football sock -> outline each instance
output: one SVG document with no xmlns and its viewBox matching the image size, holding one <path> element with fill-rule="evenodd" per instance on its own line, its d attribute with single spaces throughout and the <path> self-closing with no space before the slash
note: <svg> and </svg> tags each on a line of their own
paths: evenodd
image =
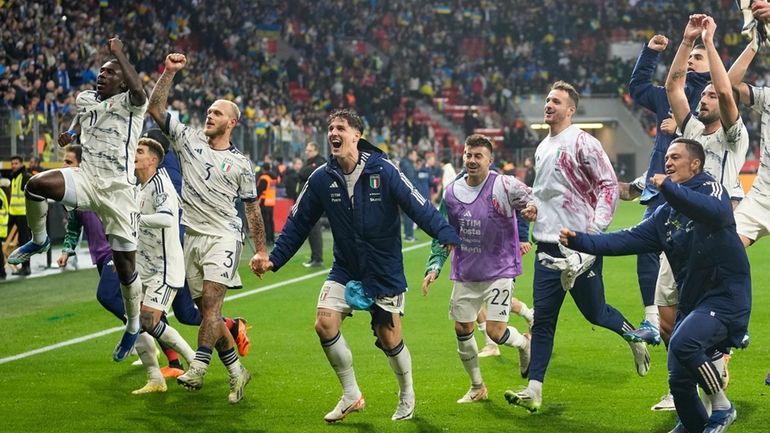
<svg viewBox="0 0 770 433">
<path fill-rule="evenodd" d="M 360 397 L 361 393 L 356 380 L 352 359 L 352 353 L 340 331 L 336 336 L 329 340 L 320 342 L 327 358 L 331 366 L 334 370 L 343 388 L 343 394 L 346 400 L 351 401 L 355 401 Z"/>
<path fill-rule="evenodd" d="M 503 335 L 497 343 L 501 345 L 505 345 L 518 348 L 523 347 L 526 343 L 526 338 L 515 328 L 510 326 L 506 328 L 506 329 Z"/>
<path fill-rule="evenodd" d="M 207 371 L 211 360 L 212 354 L 212 349 L 206 346 L 199 346 L 196 352 L 194 359 L 190 364 L 191 367 L 195 367 Z"/>
<path fill-rule="evenodd" d="M 644 307 L 645 315 L 645 319 L 651 323 L 657 329 L 659 329 L 659 314 L 657 306 L 653 305 Z"/>
<path fill-rule="evenodd" d="M 529 388 L 533 391 L 539 395 L 542 395 L 542 388 L 543 382 L 535 380 L 530 380 L 528 383 L 528 388 Z"/>
<path fill-rule="evenodd" d="M 138 337 L 135 347 L 138 355 L 144 366 L 147 370 L 150 379 L 154 379 L 159 380 L 163 378 L 162 373 L 161 375 L 157 357 L 157 350 L 153 338 L 148 333 L 142 332 Z"/>
<path fill-rule="evenodd" d="M 45 198 L 33 194 L 29 192 L 25 192 L 26 214 L 28 224 L 32 237 L 32 242 L 39 245 L 43 244 L 47 238 L 46 222 L 48 209 L 48 204 Z"/>
<path fill-rule="evenodd" d="M 480 370 L 478 358 L 478 347 L 475 339 L 472 333 L 464 335 L 457 335 L 457 341 L 458 353 L 461 361 L 466 371 L 470 377 L 472 386 L 476 388 L 483 386 L 483 379 Z"/>
<path fill-rule="evenodd" d="M 176 329 L 160 320 L 151 331 L 151 335 L 160 341 L 164 345 L 168 347 L 173 353 L 173 357 L 177 359 L 176 352 L 182 355 L 189 364 L 195 357 L 195 353 L 187 342 L 183 338 Z M 171 356 L 168 361 L 172 361 Z"/>
<path fill-rule="evenodd" d="M 238 357 L 234 347 L 232 347 L 224 351 L 217 352 L 220 359 L 226 367 L 230 375 L 233 376 L 240 374 L 242 369 L 241 364 Z"/>
<path fill-rule="evenodd" d="M 520 316 L 524 317 L 528 322 L 532 322 L 534 319 L 534 309 L 529 308 L 525 303 L 520 301 L 521 307 L 518 313 L 516 313 Z"/>
<path fill-rule="evenodd" d="M 396 347 L 385 352 L 388 358 L 389 363 L 397 379 L 399 385 L 401 398 L 409 397 L 413 397 L 414 393 L 412 377 L 412 368 L 410 352 L 402 340 Z"/>
<path fill-rule="evenodd" d="M 128 283 L 121 282 L 121 292 L 124 302 L 127 321 L 126 325 L 126 329 L 128 332 L 133 334 L 139 332 L 141 327 L 139 318 L 141 305 L 142 289 L 141 280 L 137 272 L 136 271 Z"/>
</svg>

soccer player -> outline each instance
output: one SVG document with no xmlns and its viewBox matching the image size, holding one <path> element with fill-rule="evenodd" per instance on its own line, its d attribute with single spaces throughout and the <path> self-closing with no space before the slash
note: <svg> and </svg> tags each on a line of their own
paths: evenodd
<svg viewBox="0 0 770 433">
<path fill-rule="evenodd" d="M 755 180 L 750 191 L 735 210 L 735 216 L 738 233 L 744 246 L 748 247 L 758 240 L 770 233 L 770 176 L 770 148 L 770 128 L 765 127 L 770 121 L 770 87 L 759 87 L 751 85 L 742 81 L 748 67 L 756 53 L 756 48 L 750 43 L 734 63 L 729 72 L 730 80 L 734 89 L 738 92 L 740 102 L 747 105 L 761 115 L 761 123 L 763 127 L 761 131 L 760 152 L 760 163 Z M 770 3 L 763 3 L 766 7 L 770 12 Z"/>
<path fill-rule="evenodd" d="M 738 176 L 745 159 L 749 144 L 748 132 L 743 122 L 734 97 L 730 80 L 714 43 L 714 37 L 717 25 L 712 18 L 702 14 L 691 15 L 685 28 L 682 41 L 673 61 L 666 82 L 666 90 L 675 120 L 684 138 L 692 139 L 702 144 L 706 156 L 703 162 L 703 170 L 719 181 L 730 196 L 735 207 L 744 195 Z M 701 96 L 697 117 L 692 116 L 684 89 L 687 70 L 687 60 L 699 35 L 704 44 L 713 82 L 706 86 Z M 675 321 L 678 301 L 677 288 L 669 263 L 664 260 L 661 265 L 656 291 L 656 298 L 661 314 L 661 330 L 664 335 L 671 335 Z M 729 358 L 717 353 L 714 361 L 724 380 L 727 379 L 726 363 Z"/>
<path fill-rule="evenodd" d="M 666 155 L 666 174 L 656 174 L 650 180 L 665 196 L 667 203 L 658 208 L 652 216 L 633 228 L 608 234 L 588 234 L 562 228 L 559 242 L 575 250 L 602 255 L 624 255 L 664 250 L 680 288 L 677 321 L 670 341 L 668 362 L 669 384 L 680 421 L 670 433 L 701 432 L 724 432 L 736 418 L 736 409 L 725 395 L 723 378 L 711 359 L 714 352 L 725 347 L 743 347 L 751 310 L 751 282 L 748 259 L 737 233 L 729 194 L 722 184 L 703 171 L 703 161 L 708 159 L 703 147 L 695 140 L 679 138 L 673 141 Z M 701 386 L 709 396 L 713 411 L 709 417 L 697 392 L 697 385 Z"/>
<path fill-rule="evenodd" d="M 665 154 L 671 141 L 675 138 L 676 123 L 671 117 L 671 108 L 668 101 L 665 87 L 653 85 L 652 80 L 660 54 L 668 47 L 669 39 L 662 35 L 654 35 L 642 50 L 634 67 L 629 84 L 629 91 L 635 102 L 653 112 L 656 117 L 656 129 L 655 141 L 646 174 L 642 178 L 640 203 L 646 205 L 642 220 L 647 219 L 664 200 L 655 186 L 645 180 L 653 175 L 664 172 Z M 626 335 L 630 340 L 643 341 L 657 346 L 661 340 L 659 313 L 665 315 L 668 311 L 658 312 L 659 308 L 665 310 L 670 306 L 666 305 L 658 306 L 655 297 L 655 290 L 660 268 L 660 253 L 651 253 L 637 255 L 637 275 L 645 311 L 645 318 L 636 331 Z M 690 51 L 687 61 L 687 71 L 684 86 L 684 91 L 690 111 L 695 110 L 700 101 L 701 94 L 710 79 L 709 68 L 705 47 L 697 45 Z M 659 402 L 652 406 L 652 411 L 674 410 L 673 398 L 668 391 Z M 668 326 L 662 336 L 664 344 L 668 344 L 673 316 L 669 314 L 664 319 Z"/>
<path fill-rule="evenodd" d="M 362 138 L 363 121 L 354 111 L 346 109 L 332 112 L 328 119 L 328 141 L 331 146 L 331 159 L 313 172 L 293 208 L 268 260 L 257 264 L 252 269 L 259 273 L 280 269 L 298 250 L 321 215 L 326 212 L 334 240 L 334 264 L 321 290 L 317 306 L 315 327 L 322 347 L 343 388 L 343 394 L 336 406 L 323 417 L 328 423 L 340 421 L 349 414 L 363 409 L 365 401 L 355 377 L 351 352 L 340 330 L 343 319 L 353 313 L 348 294 L 355 288 L 361 289 L 370 303 L 371 324 L 377 339 L 375 345 L 385 353 L 399 385 L 399 403 L 392 417 L 394 421 L 412 419 L 415 408 L 415 397 L 412 380 L 411 356 L 402 338 L 401 321 L 407 287 L 404 272 L 401 246 L 399 213 L 401 209 L 427 233 L 444 245 L 458 245 L 460 240 L 454 230 L 427 199 L 420 195 L 411 183 L 381 151 Z"/>
<path fill-rule="evenodd" d="M 127 316 L 126 329 L 113 354 L 114 361 L 121 361 L 128 356 L 140 332 L 139 314 L 140 310 L 141 282 L 135 269 L 137 209 L 134 169 L 134 153 L 142 128 L 147 105 L 147 98 L 140 79 L 123 50 L 123 43 L 117 37 L 108 40 L 108 49 L 115 58 L 103 64 L 97 79 L 96 90 L 81 91 L 76 100 L 77 114 L 74 132 L 84 149 L 81 167 L 45 171 L 30 179 L 25 190 L 28 225 L 32 233 L 32 240 L 14 251 L 9 257 L 9 263 L 16 264 L 25 262 L 30 256 L 47 251 L 51 247 L 46 229 L 47 199 L 61 202 L 67 207 L 93 210 L 100 217 L 110 242 L 115 267 L 119 278 Z M 59 145 L 69 144 L 75 137 L 66 131 L 59 136 Z"/>
<path fill-rule="evenodd" d="M 579 96 L 574 86 L 558 80 L 545 99 L 544 120 L 550 127 L 549 134 L 538 146 L 535 156 L 537 174 L 533 188 L 537 213 L 532 236 L 538 244 L 533 287 L 533 298 L 536 317 L 532 329 L 531 356 L 528 386 L 518 392 L 506 391 L 505 396 L 509 403 L 521 406 L 533 413 L 542 405 L 542 388 L 546 370 L 552 354 L 554 336 L 559 312 L 567 292 L 571 294 L 584 317 L 592 323 L 613 331 L 620 336 L 634 328 L 620 312 L 605 302 L 602 278 L 602 257 L 585 257 L 571 251 L 562 251 L 558 245 L 558 230 L 564 226 L 578 226 L 589 232 L 600 232 L 606 229 L 614 214 L 618 197 L 618 186 L 613 168 L 599 141 L 586 132 L 572 125 L 572 118 L 577 109 Z M 629 342 L 638 374 L 643 377 L 648 373 L 650 360 L 645 344 Z"/>
<path fill-rule="evenodd" d="M 112 253 L 100 219 L 93 211 L 75 210 L 69 213 L 66 233 L 63 244 L 63 250 L 56 263 L 62 268 L 66 267 L 70 257 L 74 255 L 82 232 L 85 232 L 92 261 L 96 266 L 100 277 L 96 293 L 97 299 L 102 306 L 125 324 L 125 310 L 120 288 L 120 284 L 112 260 Z M 201 317 L 191 298 L 185 281 L 185 286 L 177 292 L 172 304 L 177 319 L 183 324 L 198 326 L 201 321 Z M 240 356 L 244 356 L 248 353 L 249 341 L 246 332 L 248 327 L 242 318 L 223 318 L 223 319 L 236 342 Z M 163 376 L 167 378 L 180 376 L 184 372 L 176 351 L 158 340 L 170 364 L 160 369 Z M 63 162 L 65 167 L 77 167 L 81 164 L 82 150 L 81 145 L 71 144 L 65 147 Z M 175 178 L 179 175 L 179 185 L 181 189 L 181 177 L 173 152 L 168 152 L 165 157 L 163 164 L 173 184 Z M 144 135 L 164 145 L 164 150 L 168 145 L 168 140 L 158 129 L 152 129 Z"/>
<path fill-rule="evenodd" d="M 755 111 L 759 112 L 761 116 L 760 165 L 750 191 L 735 210 L 735 216 L 737 231 L 743 244 L 747 248 L 770 233 L 770 126 L 770 87 L 756 87 L 742 81 L 748 68 L 756 53 L 757 46 L 750 42 L 743 52 L 734 63 L 728 73 L 733 88 L 738 92 L 740 102 L 749 106 Z M 754 2 L 752 6 L 755 16 L 765 23 L 770 21 L 770 3 L 764 2 Z M 770 372 L 765 379 L 765 384 L 770 385 Z"/>
<path fill-rule="evenodd" d="M 441 211 L 459 234 L 462 243 L 452 254 L 451 279 L 455 281 L 450 302 L 450 317 L 455 323 L 458 351 L 462 363 L 471 380 L 471 388 L 456 402 L 469 403 L 482 401 L 488 397 L 488 391 L 481 374 L 478 358 L 478 348 L 474 335 L 474 325 L 481 307 L 485 306 L 487 311 L 486 332 L 497 344 L 515 347 L 519 349 L 520 373 L 524 378 L 528 375 L 530 352 L 529 334 L 522 335 L 516 328 L 507 325 L 514 280 L 522 271 L 516 210 L 524 210 L 524 215 L 534 215 L 535 211 L 530 188 L 513 176 L 501 175 L 489 170 L 493 161 L 491 141 L 486 136 L 474 134 L 466 138 L 463 158 L 466 175 L 447 185 L 441 204 Z M 427 295 L 431 283 L 435 281 L 449 253 L 434 239 L 422 287 L 423 294 Z"/>
<path fill-rule="evenodd" d="M 208 108 L 205 126 L 203 131 L 184 125 L 166 111 L 168 95 L 174 76 L 187 64 L 187 58 L 181 53 L 170 53 L 165 60 L 165 69 L 159 78 L 151 95 L 148 111 L 165 133 L 170 136 L 172 145 L 180 161 L 184 180 L 182 199 L 182 223 L 185 227 L 184 248 L 186 275 L 192 296 L 198 306 L 202 316 L 195 359 L 185 373 L 177 379 L 178 383 L 190 390 L 200 390 L 215 348 L 228 371 L 230 390 L 228 401 L 234 404 L 242 400 L 244 388 L 251 379 L 250 373 L 242 366 L 234 348 L 234 340 L 221 318 L 221 309 L 227 289 L 242 287 L 238 270 L 243 240 L 242 223 L 234 204 L 239 199 L 245 203 L 246 216 L 256 251 L 251 263 L 267 259 L 264 226 L 257 201 L 254 171 L 251 162 L 230 143 L 232 130 L 238 123 L 241 113 L 235 104 L 226 100 L 217 100 Z"/>
<path fill-rule="evenodd" d="M 120 291 L 120 282 L 115 270 L 109 242 L 105 233 L 103 224 L 95 212 L 86 210 L 71 210 L 69 214 L 62 252 L 57 261 L 58 267 L 65 268 L 70 258 L 75 253 L 82 231 L 84 231 L 88 242 L 89 252 L 92 261 L 96 266 L 100 277 L 96 293 L 97 299 L 104 308 L 115 315 L 121 322 L 126 323 L 125 309 Z M 82 155 L 82 146 L 75 144 L 68 144 L 64 150 L 63 166 L 72 168 L 80 166 Z"/>
<path fill-rule="evenodd" d="M 142 303 L 140 319 L 145 332 L 140 335 L 136 346 L 138 354 L 148 372 L 148 383 L 143 387 L 132 392 L 136 394 L 141 394 L 167 391 L 166 383 L 159 367 L 153 337 L 183 356 L 189 364 L 195 358 L 195 353 L 190 346 L 173 327 L 161 320 L 163 314 L 167 312 L 179 288 L 183 286 L 185 279 L 182 248 L 179 238 L 179 205 L 176 192 L 166 171 L 157 167 L 164 158 L 164 150 L 159 142 L 147 136 L 139 140 L 135 158 L 136 175 L 138 180 L 140 217 L 139 224 L 139 238 L 137 266 L 143 285 L 144 297 Z"/>
</svg>

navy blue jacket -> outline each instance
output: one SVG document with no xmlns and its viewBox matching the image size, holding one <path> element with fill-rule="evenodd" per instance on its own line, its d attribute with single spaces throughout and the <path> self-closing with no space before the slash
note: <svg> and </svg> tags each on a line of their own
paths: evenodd
<svg viewBox="0 0 770 433">
<path fill-rule="evenodd" d="M 746 334 L 751 308 L 751 284 L 749 263 L 745 250 L 737 233 L 730 197 L 720 184 L 707 174 L 701 173 L 679 186 L 666 178 L 660 189 L 667 203 L 659 207 L 652 216 L 633 228 L 608 234 L 591 235 L 580 233 L 569 241 L 569 247 L 579 251 L 600 255 L 624 255 L 664 251 L 671 265 L 679 290 L 678 321 L 697 308 L 711 312 L 728 327 L 730 344 L 741 348 L 741 341 Z"/>
<path fill-rule="evenodd" d="M 336 159 L 332 158 L 313 172 L 291 211 L 284 227 L 270 255 L 274 271 L 284 265 L 300 248 L 311 229 L 322 214 L 326 213 L 331 228 L 334 241 L 334 262 L 328 278 L 343 285 L 350 280 L 362 281 L 366 294 L 371 297 L 393 296 L 405 292 L 407 288 L 403 265 L 400 232 L 400 208 L 427 233 L 443 244 L 460 245 L 460 239 L 455 231 L 428 200 L 419 195 L 412 185 L 384 153 L 361 138 L 358 144 L 359 151 L 368 153 L 363 172 L 354 187 L 354 201 L 348 196 L 345 179 Z"/>
<path fill-rule="evenodd" d="M 629 91 L 633 100 L 638 104 L 652 111 L 656 116 L 656 136 L 654 146 L 652 150 L 645 180 L 656 174 L 661 174 L 665 172 L 665 154 L 671 142 L 676 136 L 665 134 L 660 130 L 660 123 L 672 115 L 666 92 L 665 87 L 652 85 L 652 80 L 658 61 L 660 53 L 650 48 L 645 44 L 636 62 L 629 84 Z M 702 92 L 710 79 L 710 72 L 702 73 L 688 72 L 686 76 L 685 93 L 690 106 L 690 110 L 694 111 L 699 104 Z M 640 198 L 641 203 L 656 207 L 664 201 L 654 186 L 646 182 L 645 188 Z"/>
</svg>

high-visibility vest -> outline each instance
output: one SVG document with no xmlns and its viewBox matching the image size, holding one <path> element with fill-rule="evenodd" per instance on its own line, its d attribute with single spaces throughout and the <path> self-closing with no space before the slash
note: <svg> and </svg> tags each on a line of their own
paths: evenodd
<svg viewBox="0 0 770 433">
<path fill-rule="evenodd" d="M 21 171 L 11 180 L 11 194 L 9 210 L 9 214 L 14 216 L 21 215 L 26 215 L 26 211 L 24 191 L 22 187 L 22 181 L 25 173 Z"/>
<path fill-rule="evenodd" d="M 0 206 L 3 206 L 0 210 L 0 238 L 6 238 L 8 231 L 9 209 L 9 205 L 6 193 L 0 188 Z"/>
<path fill-rule="evenodd" d="M 259 199 L 265 206 L 275 206 L 276 198 L 276 194 L 275 181 L 268 173 L 260 175 L 257 183 L 265 181 L 268 184 L 264 191 L 260 194 Z"/>
</svg>

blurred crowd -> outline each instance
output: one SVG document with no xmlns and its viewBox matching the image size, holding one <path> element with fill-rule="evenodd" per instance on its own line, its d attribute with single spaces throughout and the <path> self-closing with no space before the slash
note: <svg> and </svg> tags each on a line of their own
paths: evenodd
<svg viewBox="0 0 770 433">
<path fill-rule="evenodd" d="M 615 56 L 613 42 L 637 41 L 639 49 L 655 33 L 666 34 L 676 46 L 689 13 L 702 12 L 714 15 L 719 26 L 720 52 L 728 66 L 742 50 L 741 17 L 732 0 L 716 0 L 675 2 L 658 0 L 482 1 L 285 0 L 279 1 L 171 0 L 164 2 L 73 1 L 63 0 L 53 2 L 1 1 L 0 92 L 3 107 L 16 109 L 16 133 L 23 138 L 35 120 L 68 126 L 76 92 L 93 86 L 101 64 L 108 59 L 105 40 L 119 34 L 149 91 L 161 70 L 164 57 L 170 51 L 186 52 L 191 61 L 174 87 L 172 109 L 193 126 L 202 124 L 208 104 L 217 97 L 230 98 L 242 108 L 241 145 L 258 160 L 266 152 L 290 157 L 301 156 L 306 142 L 324 137 L 324 115 L 334 107 L 354 107 L 365 117 L 372 141 L 391 146 L 393 152 L 404 156 L 409 145 L 425 150 L 441 145 L 428 127 L 394 119 L 393 112 L 414 109 L 410 99 L 451 95 L 455 103 L 491 106 L 493 126 L 506 128 L 505 146 L 520 146 L 527 137 L 513 110 L 518 99 L 527 94 L 542 94 L 554 79 L 572 80 L 583 95 L 610 94 L 627 99 L 627 84 L 635 59 Z M 748 78 L 760 84 L 770 83 L 769 63 L 759 55 Z M 675 50 L 670 47 L 663 55 L 657 78 L 662 82 Z M 51 144 L 51 136 L 36 144 L 45 158 Z"/>
</svg>

